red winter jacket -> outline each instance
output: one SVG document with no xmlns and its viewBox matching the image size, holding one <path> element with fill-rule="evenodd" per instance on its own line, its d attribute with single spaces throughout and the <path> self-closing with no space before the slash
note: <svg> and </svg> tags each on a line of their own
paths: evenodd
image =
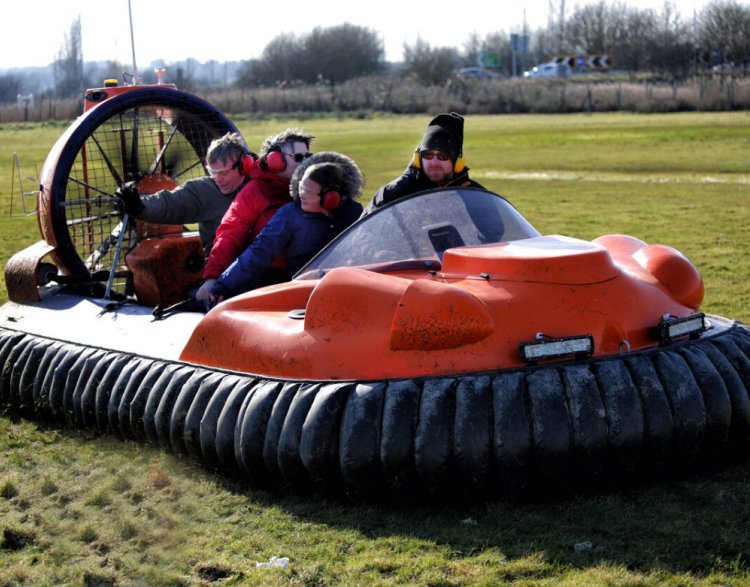
<svg viewBox="0 0 750 587">
<path fill-rule="evenodd" d="M 289 179 L 263 171 L 259 166 L 252 170 L 249 181 L 237 195 L 222 219 L 216 233 L 212 248 L 203 273 L 203 279 L 214 279 L 220 276 L 252 242 L 279 208 L 291 201 L 289 190 Z M 281 257 L 272 262 L 274 267 L 286 267 L 285 259 Z"/>
</svg>

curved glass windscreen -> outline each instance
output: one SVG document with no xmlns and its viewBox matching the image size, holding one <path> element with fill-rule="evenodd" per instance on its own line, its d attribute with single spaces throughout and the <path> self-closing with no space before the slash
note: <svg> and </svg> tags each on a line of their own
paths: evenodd
<svg viewBox="0 0 750 587">
<path fill-rule="evenodd" d="M 444 251 L 451 248 L 512 241 L 540 236 L 539 232 L 528 222 L 501 196 L 482 190 L 470 188 L 431 190 L 400 199 L 375 211 L 353 225 L 319 253 L 296 275 L 296 279 L 313 279 L 321 277 L 330 269 L 343 266 L 365 267 L 380 271 L 422 268 L 436 270 L 440 268 Z"/>
</svg>

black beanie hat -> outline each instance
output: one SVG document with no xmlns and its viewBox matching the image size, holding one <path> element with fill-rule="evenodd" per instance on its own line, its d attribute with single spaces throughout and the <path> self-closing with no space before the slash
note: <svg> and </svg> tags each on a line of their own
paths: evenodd
<svg viewBox="0 0 750 587">
<path fill-rule="evenodd" d="M 428 125 L 420 143 L 419 150 L 438 150 L 450 156 L 454 163 L 462 152 L 464 120 L 462 116 L 452 111 L 450 114 L 440 114 L 434 117 Z"/>
</svg>

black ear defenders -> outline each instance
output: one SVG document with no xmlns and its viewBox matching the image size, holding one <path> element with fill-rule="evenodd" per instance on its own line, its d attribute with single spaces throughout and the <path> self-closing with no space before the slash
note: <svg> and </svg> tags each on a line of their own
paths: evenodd
<svg viewBox="0 0 750 587">
<path fill-rule="evenodd" d="M 463 153 L 460 153 L 457 158 L 453 166 L 453 173 L 459 173 L 464 170 L 466 165 Z M 422 168 L 421 156 L 421 152 L 420 145 L 415 148 L 413 157 L 412 164 L 415 168 L 420 169 Z"/>
<path fill-rule="evenodd" d="M 338 186 L 332 186 L 327 188 L 322 189 L 320 193 L 320 204 L 323 209 L 329 212 L 339 207 L 342 201 Z"/>
</svg>

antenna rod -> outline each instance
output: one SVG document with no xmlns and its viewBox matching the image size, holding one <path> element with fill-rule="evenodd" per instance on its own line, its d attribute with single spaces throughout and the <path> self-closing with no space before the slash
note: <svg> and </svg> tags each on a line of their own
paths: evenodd
<svg viewBox="0 0 750 587">
<path fill-rule="evenodd" d="M 128 0 L 128 6 L 130 26 L 131 42 L 132 53 L 133 63 L 133 84 L 136 85 L 139 83 L 138 71 L 137 69 L 135 51 L 133 26 L 131 4 L 132 1 Z"/>
</svg>

